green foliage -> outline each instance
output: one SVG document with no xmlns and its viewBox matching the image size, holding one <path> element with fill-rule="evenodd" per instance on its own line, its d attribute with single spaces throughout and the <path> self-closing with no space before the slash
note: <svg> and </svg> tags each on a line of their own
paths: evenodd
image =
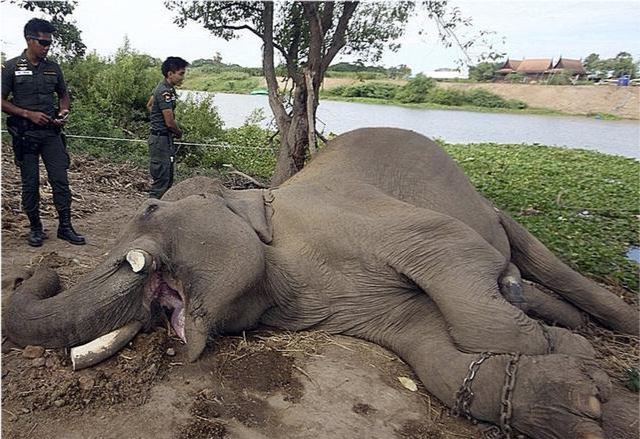
<svg viewBox="0 0 640 439">
<path fill-rule="evenodd" d="M 626 74 L 630 75 L 632 79 L 638 77 L 639 67 L 639 63 L 634 61 L 632 55 L 627 52 L 620 52 L 613 58 L 605 59 L 601 59 L 598 54 L 593 53 L 586 57 L 583 64 L 588 72 L 596 75 L 600 78 L 606 78 L 610 75 L 615 78 L 619 77 Z"/>
<path fill-rule="evenodd" d="M 427 102 L 431 94 L 437 87 L 436 82 L 432 79 L 427 77 L 421 73 L 411 80 L 398 91 L 396 95 L 397 100 L 404 103 L 420 103 Z"/>
<path fill-rule="evenodd" d="M 514 217 L 563 260 L 581 272 L 610 284 L 617 284 L 638 292 L 637 264 L 626 259 L 625 255 L 629 244 L 638 244 L 640 181 L 638 179 L 639 166 L 636 160 L 586 151 L 540 146 L 481 144 L 469 145 L 444 145 L 448 152 L 456 158 L 478 190 Z"/>
<path fill-rule="evenodd" d="M 523 82 L 525 78 L 525 74 L 521 72 L 514 72 L 507 74 L 505 78 L 505 81 L 511 83 L 521 83 Z"/>
<path fill-rule="evenodd" d="M 372 82 L 370 83 L 353 85 L 351 86 L 342 86 L 336 87 L 328 91 L 330 95 L 346 97 L 362 97 L 389 100 L 393 100 L 397 92 L 401 88 L 398 85 L 386 83 L 376 83 Z"/>
<path fill-rule="evenodd" d="M 184 136 L 181 142 L 205 144 L 218 144 L 224 140 L 224 134 L 223 123 L 213 103 L 213 97 L 210 95 L 198 100 L 191 97 L 186 100 L 179 102 L 176 108 L 176 119 L 183 130 Z M 207 147 L 196 145 L 186 145 L 181 149 L 179 158 L 182 163 L 189 167 L 199 167 L 205 160 L 208 153 Z"/>
<path fill-rule="evenodd" d="M 628 388 L 634 392 L 638 392 L 640 389 L 640 374 L 637 367 L 631 367 L 626 369 L 625 368 L 626 379 L 626 383 L 625 383 Z"/>
<path fill-rule="evenodd" d="M 56 29 L 55 38 L 55 43 L 52 48 L 51 53 L 54 57 L 64 60 L 83 56 L 86 51 L 86 45 L 82 42 L 81 33 L 74 21 L 69 19 L 78 3 L 77 0 L 71 1 L 39 1 L 11 0 L 10 3 L 14 3 L 18 6 L 32 12 L 38 10 L 46 15 L 44 18 L 51 22 Z"/>
<path fill-rule="evenodd" d="M 495 76 L 495 72 L 501 67 L 502 63 L 500 62 L 483 62 L 469 68 L 469 79 L 479 82 L 489 82 L 494 80 Z"/>
<path fill-rule="evenodd" d="M 556 74 L 550 76 L 546 83 L 548 85 L 571 85 L 572 83 L 572 74 L 563 72 L 564 73 Z"/>
<path fill-rule="evenodd" d="M 433 90 L 429 93 L 428 100 L 433 103 L 441 105 L 454 106 L 460 106 L 464 105 L 466 101 L 466 97 L 464 91 L 452 88 L 442 88 L 438 87 Z"/>
<path fill-rule="evenodd" d="M 184 89 L 214 92 L 248 93 L 256 88 L 260 86 L 263 77 L 260 69 L 242 68 L 234 70 L 206 65 L 189 69 L 183 84 Z"/>
<path fill-rule="evenodd" d="M 139 130 L 141 124 L 146 124 L 148 118 L 146 104 L 154 89 L 162 78 L 158 61 L 147 55 L 139 54 L 126 46 L 118 50 L 112 63 L 98 74 L 90 88 L 92 102 L 97 106 L 99 110 L 106 114 L 110 113 L 119 125 L 133 131 Z"/>
</svg>

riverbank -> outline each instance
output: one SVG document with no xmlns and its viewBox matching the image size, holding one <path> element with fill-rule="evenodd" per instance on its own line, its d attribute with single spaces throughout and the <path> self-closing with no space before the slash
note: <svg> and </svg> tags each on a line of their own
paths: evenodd
<svg viewBox="0 0 640 439">
<path fill-rule="evenodd" d="M 640 120 L 640 87 L 620 87 L 609 85 L 553 86 L 534 84 L 469 83 L 445 83 L 438 84 L 445 88 L 452 88 L 460 90 L 467 90 L 475 88 L 480 88 L 496 94 L 507 99 L 517 99 L 526 102 L 529 106 L 548 109 L 568 114 L 590 116 L 595 116 L 600 113 L 613 115 L 625 119 Z"/>
<path fill-rule="evenodd" d="M 481 112 L 499 112 L 521 114 L 566 115 L 593 117 L 601 119 L 623 119 L 640 120 L 640 87 L 620 87 L 609 85 L 594 85 L 564 86 L 533 84 L 437 82 L 439 87 L 464 91 L 475 89 L 484 89 L 505 99 L 525 102 L 530 108 L 519 110 L 465 106 L 446 106 L 431 104 L 403 104 L 399 102 L 380 99 L 356 98 L 348 98 L 329 95 L 329 91 L 338 87 L 376 83 L 382 83 L 403 86 L 408 81 L 387 79 L 377 80 L 362 80 L 346 77 L 325 77 L 321 88 L 322 98 L 347 102 L 359 102 L 423 108 L 448 109 Z M 198 71 L 185 81 L 184 87 L 193 90 L 241 94 L 247 94 L 252 90 L 266 88 L 266 81 L 261 77 L 241 76 L 205 75 Z M 291 83 L 280 79 L 281 88 L 290 87 Z"/>
</svg>

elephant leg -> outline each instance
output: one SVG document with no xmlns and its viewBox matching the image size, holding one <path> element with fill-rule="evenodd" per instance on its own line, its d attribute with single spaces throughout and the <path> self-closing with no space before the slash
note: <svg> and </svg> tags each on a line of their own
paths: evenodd
<svg viewBox="0 0 640 439">
<path fill-rule="evenodd" d="M 508 302 L 525 312 L 527 312 L 527 305 L 526 298 L 523 293 L 523 285 L 520 272 L 514 264 L 508 263 L 507 267 L 500 277 L 498 281 L 501 293 Z"/>
<path fill-rule="evenodd" d="M 506 215 L 500 213 L 500 220 L 508 236 L 512 253 L 511 257 L 514 264 L 518 266 L 524 278 L 542 285 L 554 291 L 576 306 L 590 314 L 607 327 L 630 334 L 639 334 L 639 316 L 637 310 L 626 304 L 623 300 L 574 271 L 561 261 L 538 240 L 514 220 Z"/>
<path fill-rule="evenodd" d="M 380 320 L 372 323 L 378 331 L 359 335 L 392 349 L 411 366 L 427 389 L 449 407 L 460 409 L 465 414 L 463 401 L 467 401 L 468 416 L 500 425 L 501 415 L 501 403 L 510 403 L 512 407 L 512 416 L 508 423 L 514 429 L 531 437 L 543 439 L 603 438 L 600 420 L 602 410 L 598 383 L 593 380 L 580 360 L 570 356 L 557 354 L 533 356 L 502 354 L 485 355 L 462 352 L 452 342 L 447 329 L 447 323 L 433 302 L 427 296 L 415 296 L 414 300 L 403 303 Z M 468 392 L 460 392 L 466 377 L 472 396 L 468 399 L 463 396 Z M 506 386 L 510 390 L 511 396 L 502 396 Z M 507 367 L 514 379 L 507 377 Z M 471 378 L 470 370 L 476 371 Z"/>
<path fill-rule="evenodd" d="M 582 327 L 586 322 L 586 318 L 581 311 L 569 303 L 554 297 L 540 290 L 531 284 L 523 283 L 523 293 L 528 307 L 527 314 L 545 321 L 553 325 L 557 324 L 570 329 L 576 329 Z"/>
<path fill-rule="evenodd" d="M 639 426 L 638 415 L 638 410 L 639 404 L 638 393 L 633 393 L 621 388 L 616 388 L 612 393 L 606 404 L 603 405 L 603 412 L 602 416 L 605 433 L 607 437 L 618 439 L 637 439 Z"/>
<path fill-rule="evenodd" d="M 587 358 L 593 355 L 593 350 L 585 339 L 562 328 L 550 328 L 531 318 L 505 300 L 499 289 L 498 280 L 508 264 L 501 254 L 464 223 L 436 214 L 416 220 L 412 218 L 398 228 L 387 231 L 381 251 L 391 267 L 417 284 L 436 304 L 450 327 L 449 331 L 459 349 L 471 352 L 520 352 L 532 355 L 552 353 L 563 353 L 563 348 L 573 355 L 581 351 L 580 356 Z"/>
</svg>

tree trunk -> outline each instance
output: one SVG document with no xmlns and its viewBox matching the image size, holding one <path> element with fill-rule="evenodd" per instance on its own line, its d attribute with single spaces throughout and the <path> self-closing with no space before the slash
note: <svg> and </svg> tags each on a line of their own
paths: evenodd
<svg viewBox="0 0 640 439">
<path fill-rule="evenodd" d="M 284 130 L 280 127 L 281 133 L 281 144 L 275 171 L 271 181 L 271 186 L 276 187 L 303 168 L 305 163 L 305 155 L 309 141 L 309 117 L 306 104 L 307 96 L 306 86 L 303 77 L 302 81 L 297 81 L 294 91 L 293 114 L 289 123 Z M 315 117 L 315 108 L 314 113 L 311 117 Z"/>
</svg>

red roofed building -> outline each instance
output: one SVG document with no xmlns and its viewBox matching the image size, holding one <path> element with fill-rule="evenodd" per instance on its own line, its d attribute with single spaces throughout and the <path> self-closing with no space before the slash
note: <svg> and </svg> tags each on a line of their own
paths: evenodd
<svg viewBox="0 0 640 439">
<path fill-rule="evenodd" d="M 582 76 L 587 74 L 586 70 L 583 65 L 581 60 L 572 59 L 568 59 L 560 57 L 558 61 L 554 66 L 552 70 L 556 73 L 565 73 L 571 76 L 578 75 Z"/>
</svg>

